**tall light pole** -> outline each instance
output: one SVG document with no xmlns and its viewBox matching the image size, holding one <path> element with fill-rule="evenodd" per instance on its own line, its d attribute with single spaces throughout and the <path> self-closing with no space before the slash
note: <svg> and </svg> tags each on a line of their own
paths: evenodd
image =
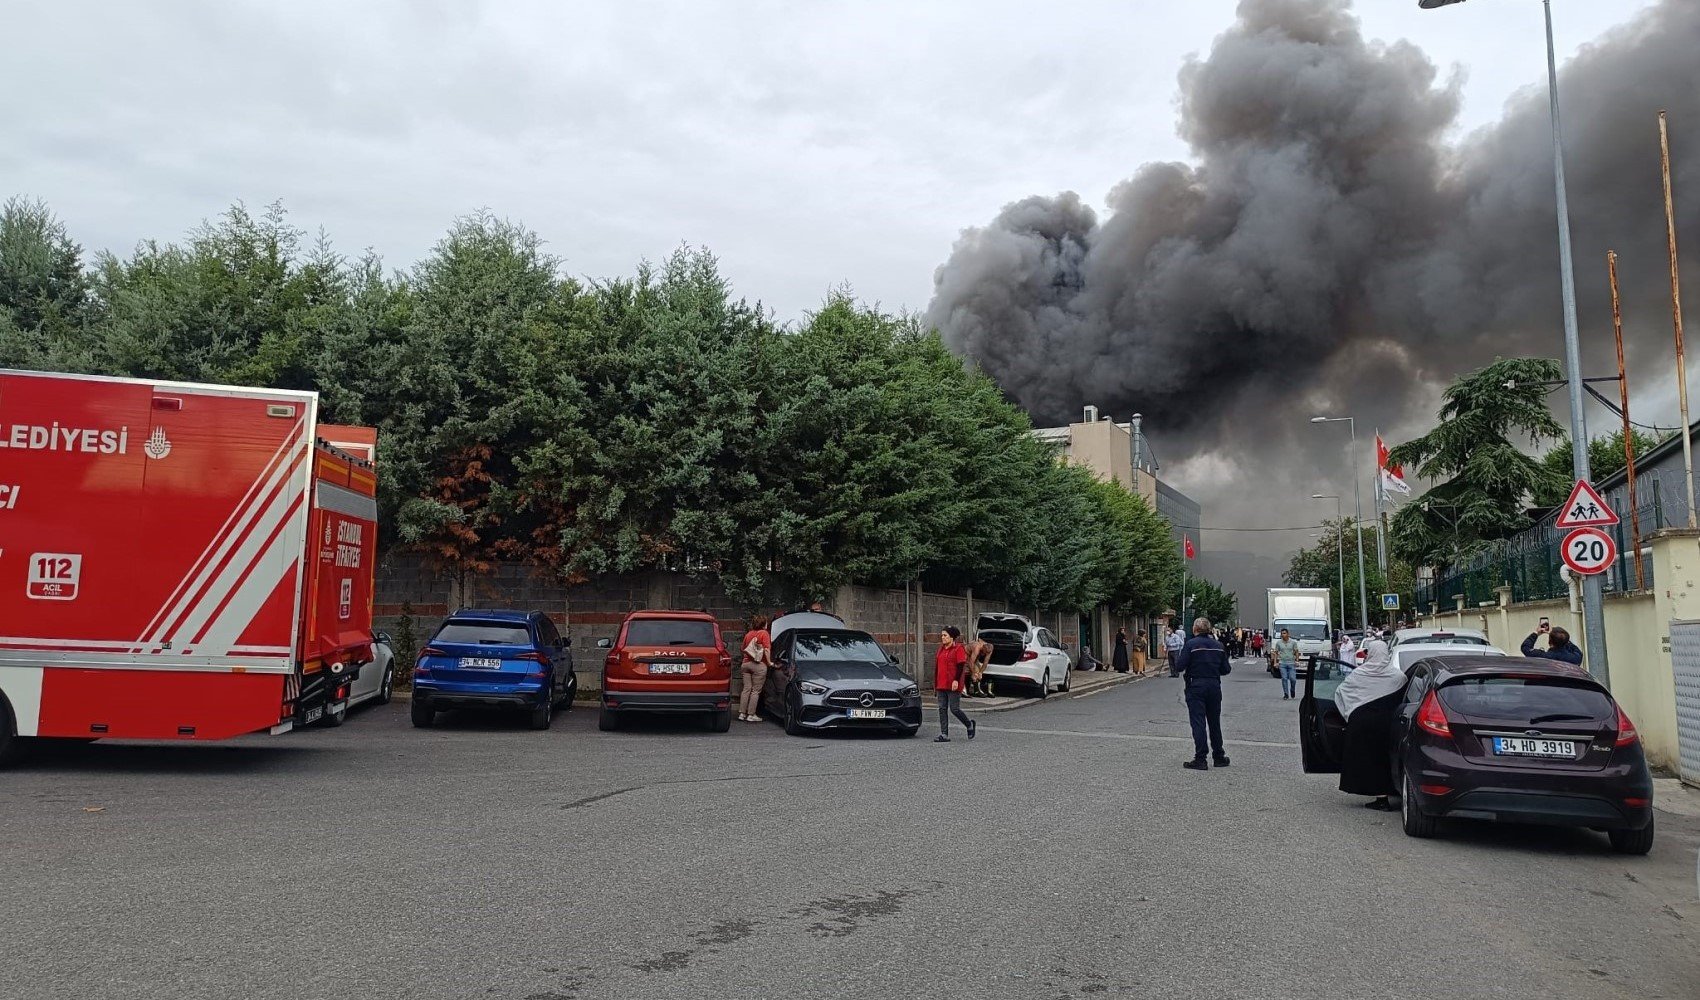
<svg viewBox="0 0 1700 1000">
<path fill-rule="evenodd" d="M 1336 522 L 1337 558 L 1339 578 L 1340 607 L 1339 612 L 1340 628 L 1341 632 L 1346 632 L 1345 605 L 1345 590 L 1343 552 L 1343 517 L 1341 509 L 1341 497 L 1337 495 L 1312 494 L 1312 499 L 1317 500 L 1333 499 L 1336 504 Z"/>
<path fill-rule="evenodd" d="M 1358 460 L 1355 431 L 1355 417 L 1336 417 L 1316 416 L 1310 419 L 1313 424 L 1344 422 L 1348 423 L 1351 436 L 1350 458 L 1354 491 L 1356 536 L 1357 540 L 1358 575 L 1360 597 L 1360 623 L 1366 639 L 1369 633 L 1367 613 L 1367 590 L 1365 578 L 1365 566 L 1361 522 L 1362 518 L 1361 495 L 1357 464 Z M 1342 604 L 1346 597 L 1342 592 Z"/>
<path fill-rule="evenodd" d="M 1571 237 L 1562 148 L 1562 134 L 1551 7 L 1551 0 L 1543 0 L 1545 21 L 1560 260 L 1566 361 L 1574 476 L 1579 480 L 1591 480 L 1585 421 Z M 1603 583 L 1599 573 L 1583 577 L 1583 602 L 1586 660 L 1590 673 L 1609 688 L 1609 670 L 1606 649 L 1603 609 Z M 1452 5 L 1464 0 L 1419 0 L 1420 8 L 1431 9 Z"/>
</svg>

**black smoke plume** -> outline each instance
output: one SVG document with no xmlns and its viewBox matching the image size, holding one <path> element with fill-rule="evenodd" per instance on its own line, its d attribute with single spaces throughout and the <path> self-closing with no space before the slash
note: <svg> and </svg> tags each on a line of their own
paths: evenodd
<svg viewBox="0 0 1700 1000">
<path fill-rule="evenodd" d="M 1366 41 L 1347 0 L 1241 0 L 1236 23 L 1179 74 L 1179 127 L 1195 162 L 1147 164 L 1110 192 L 1102 219 L 1074 193 L 1016 201 L 983 228 L 966 231 L 939 271 L 927 316 L 955 350 L 981 365 L 1040 422 L 1078 420 L 1081 404 L 1094 403 L 1121 418 L 1140 410 L 1172 462 L 1189 455 L 1189 485 L 1209 501 L 1217 487 L 1256 484 L 1241 472 L 1258 471 L 1264 486 L 1307 497 L 1317 486 L 1318 433 L 1304 418 L 1324 410 L 1357 415 L 1360 432 L 1419 428 L 1430 417 L 1436 385 L 1495 356 L 1563 354 L 1547 90 L 1543 79 L 1515 96 L 1500 123 L 1465 137 L 1455 135 L 1460 88 L 1412 44 Z M 1700 251 L 1700 1 L 1667 0 L 1597 42 L 1563 67 L 1561 90 L 1585 360 L 1592 374 L 1615 374 L 1604 253 L 1619 250 L 1634 384 L 1668 381 L 1671 355 L 1669 300 L 1656 114 L 1668 108 L 1676 158 L 1680 235 Z M 1540 46 L 1539 10 L 1531 3 L 1531 32 L 1514 43 Z M 1351 492 L 1331 450 L 1325 470 Z M 1591 429 L 1609 433 L 1598 410 Z"/>
</svg>

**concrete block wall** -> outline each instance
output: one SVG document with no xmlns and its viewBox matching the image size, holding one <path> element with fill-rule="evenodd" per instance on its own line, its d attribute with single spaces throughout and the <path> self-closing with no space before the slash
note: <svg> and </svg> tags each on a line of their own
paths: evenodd
<svg viewBox="0 0 1700 1000">
<path fill-rule="evenodd" d="M 426 642 L 447 615 L 459 607 L 488 606 L 543 610 L 569 636 L 581 688 L 597 687 L 603 654 L 596 641 L 614 637 L 628 612 L 650 608 L 704 610 L 716 616 L 729 649 L 738 649 L 750 615 L 788 609 L 750 608 L 731 599 L 714 577 L 659 572 L 612 575 L 574 586 L 548 579 L 519 564 L 501 564 L 488 574 L 468 576 L 463 584 L 415 553 L 385 557 L 376 571 L 375 626 L 405 645 L 406 618 L 410 620 L 415 650 Z M 1072 613 L 1011 609 L 1006 604 L 965 595 L 918 594 L 915 590 L 851 586 L 842 588 L 827 601 L 828 608 L 852 626 L 869 632 L 899 658 L 902 668 L 923 683 L 930 683 L 938 633 L 948 624 L 971 631 L 973 614 L 1015 610 L 1054 631 L 1071 652 L 1079 651 L 1077 617 Z M 915 603 L 919 600 L 920 647 L 917 648 Z"/>
</svg>

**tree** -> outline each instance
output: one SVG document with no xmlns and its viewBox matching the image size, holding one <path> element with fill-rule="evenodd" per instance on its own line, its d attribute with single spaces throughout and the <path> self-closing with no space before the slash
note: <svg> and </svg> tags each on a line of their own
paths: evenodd
<svg viewBox="0 0 1700 1000">
<path fill-rule="evenodd" d="M 1415 563 L 1445 567 L 1485 541 L 1506 538 L 1532 524 L 1526 510 L 1531 501 L 1551 486 L 1549 471 L 1511 442 L 1514 434 L 1538 446 L 1563 434 L 1546 405 L 1547 382 L 1558 380 L 1560 368 L 1556 360 L 1536 359 L 1503 359 L 1457 379 L 1444 391 L 1438 426 L 1421 437 L 1391 449 L 1390 461 L 1414 468 L 1419 475 L 1439 483 L 1404 506 L 1392 517 L 1389 539 L 1395 553 Z"/>
<path fill-rule="evenodd" d="M 1185 613 L 1188 620 L 1182 622 L 1182 628 L 1190 630 L 1191 619 L 1202 617 L 1208 618 L 1214 625 L 1230 624 L 1238 619 L 1237 596 L 1232 592 L 1225 591 L 1220 585 L 1199 577 L 1192 577 L 1187 580 L 1188 597 L 1185 607 Z"/>
<path fill-rule="evenodd" d="M 1349 518 L 1338 521 L 1324 521 L 1324 534 L 1316 544 L 1295 554 L 1284 577 L 1287 586 L 1329 589 L 1334 619 L 1354 628 L 1361 621 L 1356 543 Z M 1383 574 L 1374 560 L 1366 560 L 1363 577 L 1365 594 L 1369 600 L 1368 619 L 1371 623 L 1385 622 L 1388 617 L 1380 608 L 1379 595 L 1386 593 L 1410 595 L 1414 592 L 1414 572 L 1408 563 L 1395 557 L 1389 559 L 1387 574 Z M 1373 524 L 1363 527 L 1366 551 L 1373 551 L 1375 541 Z M 1342 562 L 1337 544 L 1344 544 L 1344 592 L 1341 587 Z"/>
<path fill-rule="evenodd" d="M 0 367 L 79 369 L 90 364 L 86 332 L 90 299 L 88 278 L 82 267 L 81 248 L 70 239 L 63 224 L 42 202 L 15 197 L 0 205 Z"/>
<path fill-rule="evenodd" d="M 1540 460 L 1548 481 L 1536 497 L 1534 505 L 1544 508 L 1557 507 L 1565 502 L 1574 483 L 1573 454 L 1568 435 L 1564 435 Z M 1595 483 L 1624 469 L 1627 463 L 1624 445 L 1624 432 L 1620 429 L 1607 435 L 1590 439 L 1588 451 L 1590 471 Z M 1661 438 L 1632 428 L 1631 439 L 1637 459 L 1659 444 Z"/>
</svg>

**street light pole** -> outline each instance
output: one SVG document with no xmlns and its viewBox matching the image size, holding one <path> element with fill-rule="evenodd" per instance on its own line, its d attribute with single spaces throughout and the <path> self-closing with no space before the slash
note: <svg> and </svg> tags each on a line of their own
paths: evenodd
<svg viewBox="0 0 1700 1000">
<path fill-rule="evenodd" d="M 1367 612 L 1367 590 L 1365 578 L 1365 564 L 1362 531 L 1362 521 L 1361 490 L 1357 468 L 1357 454 L 1355 430 L 1355 417 L 1334 417 L 1316 416 L 1310 421 L 1315 424 L 1335 422 L 1348 422 L 1351 438 L 1350 458 L 1354 490 L 1355 512 L 1355 531 L 1357 542 L 1358 574 L 1360 597 L 1360 625 L 1367 639 L 1369 631 Z"/>
<path fill-rule="evenodd" d="M 1341 497 L 1337 495 L 1327 495 L 1313 494 L 1311 499 L 1333 499 L 1336 504 L 1336 525 L 1337 557 L 1339 580 L 1340 606 L 1339 611 L 1340 629 L 1342 633 L 1346 631 L 1343 547 L 1343 517 L 1341 509 Z"/>
<path fill-rule="evenodd" d="M 1566 184 L 1565 180 L 1555 44 L 1550 0 L 1543 0 L 1549 80 L 1549 98 L 1551 118 L 1566 360 L 1574 475 L 1579 480 L 1591 480 L 1583 396 L 1575 286 Z M 1586 663 L 1593 676 L 1609 687 L 1609 671 L 1606 648 L 1603 609 L 1603 584 L 1599 574 L 1583 577 L 1583 603 Z M 1419 6 L 1426 9 L 1448 6 L 1462 0 L 1419 0 Z"/>
</svg>

